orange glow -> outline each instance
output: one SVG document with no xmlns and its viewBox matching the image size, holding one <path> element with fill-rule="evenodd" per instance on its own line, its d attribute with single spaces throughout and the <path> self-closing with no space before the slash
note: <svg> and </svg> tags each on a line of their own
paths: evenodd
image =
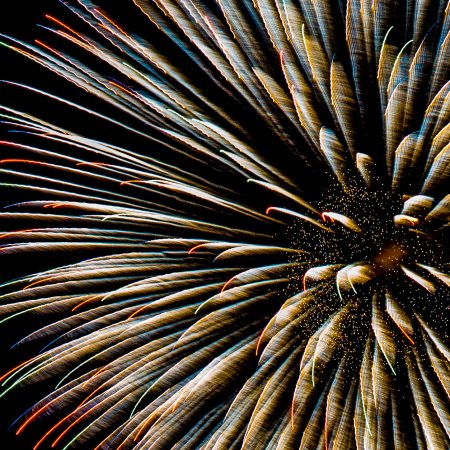
<svg viewBox="0 0 450 450">
<path fill-rule="evenodd" d="M 75 311 L 87 303 L 94 300 L 98 298 L 100 298 L 104 296 L 104 294 L 97 294 L 99 295 L 95 295 L 91 297 L 90 297 L 74 307 L 71 311 L 73 312 Z"/>
<path fill-rule="evenodd" d="M 237 275 L 236 275 L 230 278 L 224 285 L 221 290 L 221 293 L 223 293 L 227 287 L 233 280 L 237 278 L 239 274 Z"/>
<path fill-rule="evenodd" d="M 269 322 L 264 328 L 259 338 L 258 339 L 256 346 L 256 355 L 258 355 L 259 351 L 259 347 L 260 347 L 262 340 L 265 335 L 266 332 L 271 324 L 271 321 L 269 321 Z"/>
<path fill-rule="evenodd" d="M 21 426 L 16 432 L 16 435 L 19 435 L 28 424 L 37 416 L 47 408 L 59 398 L 57 397 L 52 400 L 39 409 L 28 418 Z"/>
<path fill-rule="evenodd" d="M 54 17 L 50 15 L 46 14 L 45 17 L 50 20 L 56 23 L 64 28 L 68 30 L 77 36 L 81 39 L 84 40 L 84 37 L 73 29 L 64 23 Z"/>
<path fill-rule="evenodd" d="M 105 20 L 111 24 L 116 28 L 129 39 L 130 39 L 130 36 L 116 23 L 111 19 L 108 17 L 98 9 L 94 9 L 94 13 L 95 12 L 105 19 Z"/>
<path fill-rule="evenodd" d="M 125 185 L 135 183 L 145 183 L 145 180 L 142 180 L 137 179 L 133 180 L 128 180 L 120 182 L 121 187 L 123 185 Z"/>
<path fill-rule="evenodd" d="M 374 260 L 378 268 L 385 270 L 390 270 L 398 266 L 407 253 L 402 247 L 394 244 L 389 244 L 382 248 L 381 250 Z"/>
<path fill-rule="evenodd" d="M 333 223 L 336 221 L 331 217 L 330 218 L 329 213 L 325 212 L 324 211 L 321 215 L 323 221 L 326 222 L 329 220 L 330 221 Z"/>
<path fill-rule="evenodd" d="M 47 437 L 62 423 L 69 417 L 71 416 L 69 415 L 67 416 L 66 416 L 58 422 L 43 435 L 43 436 L 36 444 L 33 448 L 33 450 L 37 450 L 38 448 Z M 73 411 L 76 412 L 76 411 L 77 410 Z"/>
<path fill-rule="evenodd" d="M 135 97 L 137 97 L 135 93 L 134 92 L 130 90 L 125 88 L 119 84 L 113 81 L 109 81 L 109 85 L 110 84 L 116 87 L 121 90 L 127 94 L 131 95 Z"/>
<path fill-rule="evenodd" d="M 129 320 L 136 316 L 138 314 L 142 311 L 146 309 L 149 305 L 145 305 L 143 306 L 130 315 L 127 320 Z"/>
<path fill-rule="evenodd" d="M 202 247 L 209 245 L 211 243 L 207 242 L 209 243 L 203 243 L 195 246 L 191 248 L 188 252 L 189 255 L 193 253 L 196 250 Z"/>
<path fill-rule="evenodd" d="M 38 441 L 33 450 L 37 450 L 37 449 L 46 438 L 61 424 L 72 416 L 72 415 L 77 413 L 84 404 L 99 388 L 94 391 L 85 399 L 83 401 L 74 411 L 67 415 L 58 422 Z M 105 399 L 99 403 L 92 408 L 87 411 L 77 419 L 52 443 L 51 447 L 53 448 L 72 426 L 84 417 L 88 413 L 94 408 L 98 406 L 107 399 Z M 45 406 L 49 406 L 51 402 L 50 403 Z M 23 427 L 25 425 L 25 424 L 21 426 Z"/>
<path fill-rule="evenodd" d="M 24 159 L 14 159 L 10 158 L 12 159 L 4 159 L 0 160 L 0 163 L 25 163 L 43 165 L 48 165 L 47 163 L 39 161 Z"/>
<path fill-rule="evenodd" d="M 36 57 L 32 54 L 28 52 L 17 47 L 11 46 L 11 50 L 12 49 L 29 57 L 34 60 L 36 60 Z"/>
<path fill-rule="evenodd" d="M 92 47 L 88 43 L 82 42 L 82 41 L 63 31 L 57 31 L 58 35 L 59 35 L 65 38 L 76 45 L 81 47 L 90 52 Z M 68 59 L 63 57 L 61 57 L 66 60 Z"/>
<path fill-rule="evenodd" d="M 4 374 L 0 377 L 0 382 L 1 382 L 11 374 L 20 368 L 33 360 L 35 358 L 31 358 L 16 366 Z"/>
<path fill-rule="evenodd" d="M 92 411 L 103 403 L 109 400 L 109 398 L 107 397 L 89 409 L 80 416 L 65 429 L 55 440 L 51 445 L 51 448 L 54 448 L 60 441 L 69 431 L 72 428 L 81 420 L 87 415 L 92 412 Z M 52 428 L 52 430 L 61 423 L 69 418 L 78 411 L 84 403 L 84 401 L 82 404 L 71 413 L 66 416 Z"/>
<path fill-rule="evenodd" d="M 142 422 L 137 428 L 138 431 L 136 435 L 133 439 L 133 441 L 136 441 L 142 433 L 143 432 L 145 427 L 153 418 L 153 415 L 156 413 L 152 413 L 149 417 Z"/>
<path fill-rule="evenodd" d="M 25 290 L 31 287 L 45 282 L 59 277 L 60 276 L 51 276 L 53 277 L 48 277 L 34 282 L 22 288 L 22 290 Z"/>
<path fill-rule="evenodd" d="M 119 446 L 118 448 L 117 446 L 117 450 L 121 450 L 125 444 L 126 442 L 126 438 Z M 102 443 L 101 443 L 93 450 L 100 450 Z"/>
<path fill-rule="evenodd" d="M 398 328 L 399 328 L 402 333 L 408 340 L 409 341 L 410 341 L 412 345 L 415 345 L 415 341 L 411 338 L 410 337 L 401 326 L 397 323 Z"/>
<path fill-rule="evenodd" d="M 51 47 L 45 44 L 41 41 L 36 39 L 35 42 L 37 44 L 43 47 L 53 53 L 59 57 L 63 59 L 65 59 L 62 54 L 61 54 Z"/>
<path fill-rule="evenodd" d="M 103 372 L 104 372 L 111 363 L 110 363 L 105 366 L 97 369 L 96 369 L 93 375 L 83 383 L 83 388 L 86 388 L 89 383 L 91 382 Z M 88 395 L 82 402 L 79 406 L 81 406 L 98 391 L 101 387 L 102 386 L 100 386 Z"/>
</svg>

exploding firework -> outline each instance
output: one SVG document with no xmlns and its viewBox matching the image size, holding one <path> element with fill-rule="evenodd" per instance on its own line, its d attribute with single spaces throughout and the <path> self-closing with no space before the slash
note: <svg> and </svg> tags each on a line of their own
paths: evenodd
<svg viewBox="0 0 450 450">
<path fill-rule="evenodd" d="M 3 43 L 96 98 L 93 106 L 10 80 L 8 89 L 19 89 L 66 112 L 52 121 L 8 106 L 0 107 L 4 123 L 16 131 L 14 141 L 4 143 L 11 156 L 0 161 L 4 186 L 20 200 L 0 213 L 15 228 L 2 234 L 2 253 L 27 263 L 28 255 L 60 255 L 66 262 L 4 284 L 1 309 L 2 325 L 20 327 L 35 320 L 38 325 L 15 345 L 15 349 L 38 349 L 2 376 L 2 397 L 15 398 L 33 390 L 43 395 L 14 421 L 15 433 L 37 436 L 33 448 L 158 449 L 445 449 L 450 448 L 448 327 L 450 282 L 448 254 L 450 133 L 450 5 L 446 1 L 182 0 L 134 0 L 133 6 L 148 23 L 150 37 L 144 37 L 89 0 L 62 1 L 73 16 L 69 22 L 47 15 L 48 40 L 30 44 L 4 35 Z M 76 111 L 85 123 L 65 121 L 69 110 Z"/>
</svg>

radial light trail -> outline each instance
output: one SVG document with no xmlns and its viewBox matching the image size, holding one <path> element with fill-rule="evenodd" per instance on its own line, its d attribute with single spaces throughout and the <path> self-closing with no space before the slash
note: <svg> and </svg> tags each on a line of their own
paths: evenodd
<svg viewBox="0 0 450 450">
<path fill-rule="evenodd" d="M 28 256 L 79 255 L 79 260 L 20 277 L 1 285 L 0 324 L 18 327 L 38 317 L 40 324 L 18 341 L 11 352 L 30 346 L 43 349 L 1 375 L 1 398 L 16 398 L 30 386 L 42 393 L 41 400 L 12 420 L 17 434 L 38 436 L 32 449 L 254 449 L 440 449 L 450 448 L 449 247 L 450 181 L 450 4 L 445 0 L 396 1 L 232 0 L 137 0 L 123 3 L 149 21 L 149 39 L 90 0 L 63 0 L 72 17 L 70 24 L 52 15 L 45 16 L 48 38 L 29 43 L 1 34 L 2 43 L 92 96 L 94 106 L 11 80 L 2 85 L 87 118 L 82 132 L 69 120 L 48 120 L 9 105 L 0 106 L 3 124 L 16 133 L 2 143 L 1 190 L 20 199 L 1 210 L 0 220 L 17 225 L 0 234 L 1 257 L 20 255 L 26 269 Z M 101 135 L 103 125 L 116 130 L 110 137 Z"/>
</svg>

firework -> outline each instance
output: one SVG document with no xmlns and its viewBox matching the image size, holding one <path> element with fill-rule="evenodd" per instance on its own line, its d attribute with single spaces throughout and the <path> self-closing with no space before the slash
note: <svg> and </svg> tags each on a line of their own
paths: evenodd
<svg viewBox="0 0 450 450">
<path fill-rule="evenodd" d="M 3 210 L 1 219 L 24 225 L 1 234 L 3 253 L 27 263 L 28 255 L 73 255 L 74 260 L 2 285 L 1 323 L 18 327 L 36 318 L 41 324 L 17 343 L 15 348 L 41 348 L 2 376 L 2 398 L 15 397 L 28 388 L 46 393 L 13 423 L 17 434 L 39 434 L 32 448 L 159 449 L 442 449 L 450 448 L 448 319 L 450 283 L 448 250 L 450 134 L 450 4 L 445 1 L 183 0 L 136 0 L 131 4 L 149 24 L 151 38 L 144 38 L 92 1 L 62 1 L 73 17 L 69 22 L 47 15 L 48 40 L 31 44 L 3 35 L 4 44 L 93 96 L 93 106 L 10 80 L 4 84 L 83 117 L 82 132 L 69 120 L 49 120 L 3 105 L 0 115 L 18 137 L 4 144 L 11 156 L 0 160 L 4 186 L 21 200 Z M 106 126 L 115 133 L 100 136 Z"/>
</svg>

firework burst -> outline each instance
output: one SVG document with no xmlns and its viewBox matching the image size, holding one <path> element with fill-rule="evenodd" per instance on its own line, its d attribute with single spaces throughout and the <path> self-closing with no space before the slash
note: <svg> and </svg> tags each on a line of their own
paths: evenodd
<svg viewBox="0 0 450 450">
<path fill-rule="evenodd" d="M 13 423 L 18 434 L 39 432 L 34 448 L 140 449 L 424 449 L 442 450 L 450 447 L 448 330 L 450 281 L 448 252 L 450 133 L 450 5 L 446 1 L 182 0 L 133 0 L 152 30 L 151 39 L 144 39 L 89 0 L 62 1 L 74 18 L 68 23 L 48 14 L 49 43 L 38 39 L 33 45 L 3 35 L 3 43 L 97 98 L 98 109 L 10 80 L 7 86 L 81 114 L 84 132 L 74 132 L 67 121 L 48 121 L 12 107 L 1 106 L 2 120 L 17 132 L 15 142 L 3 142 L 11 156 L 0 160 L 4 186 L 22 200 L 1 212 L 3 220 L 27 225 L 2 234 L 2 254 L 20 256 L 26 265 L 27 255 L 72 255 L 79 260 L 17 279 L 2 286 L 1 323 L 18 325 L 34 318 L 47 321 L 16 343 L 18 348 L 43 348 L 2 376 L 2 397 L 15 397 L 23 390 L 54 384 Z M 98 138 L 104 126 L 112 127 L 121 139 Z"/>
</svg>

